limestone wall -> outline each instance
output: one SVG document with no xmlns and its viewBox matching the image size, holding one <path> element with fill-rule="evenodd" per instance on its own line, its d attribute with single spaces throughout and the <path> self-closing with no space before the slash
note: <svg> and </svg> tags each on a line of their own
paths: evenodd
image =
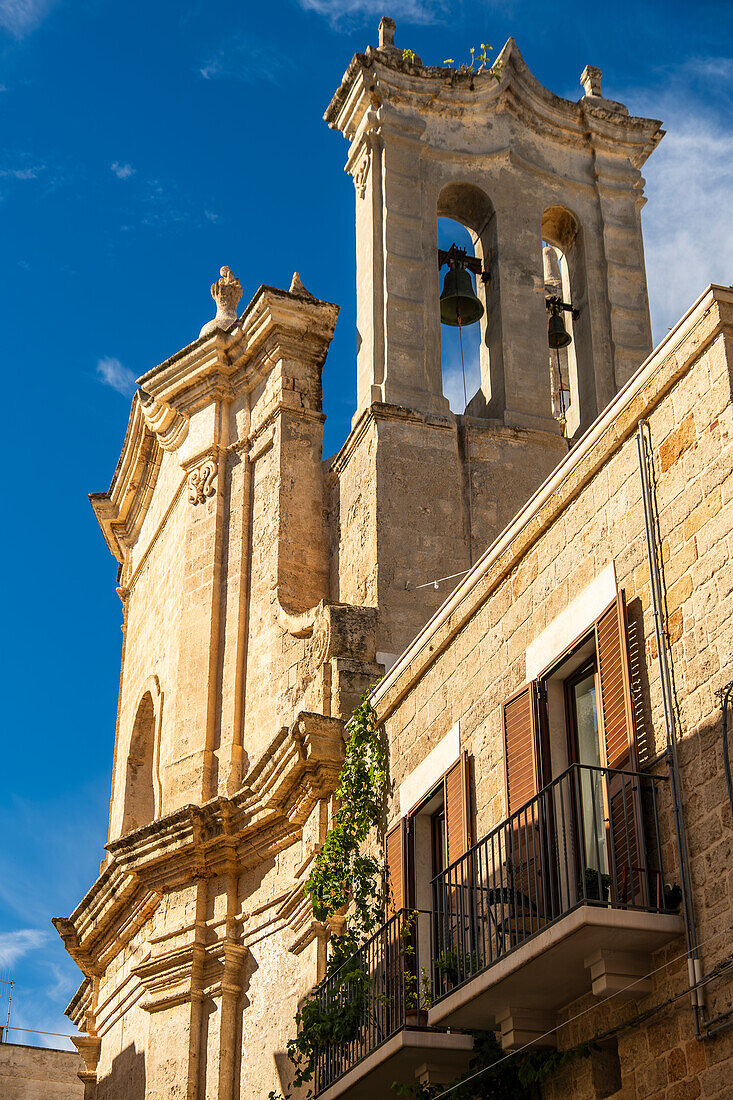
<svg viewBox="0 0 733 1100">
<path fill-rule="evenodd" d="M 0 1042 L 0 1095 L 5 1100 L 82 1100 L 85 1088 L 77 1075 L 84 1067 L 78 1052 Z"/>
<path fill-rule="evenodd" d="M 721 288 L 709 295 L 655 354 L 639 385 L 576 458 L 570 454 L 549 489 L 520 516 L 461 599 L 456 595 L 432 630 L 413 646 L 376 694 L 389 740 L 392 778 L 397 788 L 455 723 L 459 723 L 460 746 L 471 754 L 475 838 L 481 837 L 506 816 L 501 706 L 527 679 L 527 647 L 612 563 L 628 605 L 641 759 L 652 762 L 665 747 L 661 695 L 651 605 L 635 430 L 640 416 L 647 418 L 651 438 L 678 726 L 685 819 L 692 866 L 693 902 L 705 974 L 729 953 L 732 910 L 731 817 L 723 774 L 720 706 L 713 693 L 733 676 L 733 570 L 729 567 L 733 545 L 733 362 L 729 348 L 733 327 L 733 297 Z M 621 1032 L 618 1041 L 625 1096 L 727 1096 L 733 1069 L 733 1041 L 729 1032 L 701 1044 L 694 1041 L 689 1001 L 686 997 L 647 1025 Z M 569 1046 L 602 1032 L 629 1012 L 616 1002 L 594 1010 L 591 996 L 567 1008 L 567 1019 L 589 1007 L 591 1011 L 562 1031 L 562 1045 Z M 682 939 L 657 956 L 653 993 L 639 1003 L 639 1011 L 665 999 L 688 981 Z M 580 1062 L 546 1090 L 548 1096 L 596 1097 L 590 1065 Z M 661 829 L 668 878 L 679 880 L 669 795 L 662 798 Z M 725 980 L 711 985 L 706 994 L 709 1017 L 730 1008 L 730 991 Z M 399 806 L 392 802 L 389 819 L 399 816 Z M 578 636 L 590 623 L 577 621 Z M 653 770 L 667 773 L 659 761 Z"/>
</svg>

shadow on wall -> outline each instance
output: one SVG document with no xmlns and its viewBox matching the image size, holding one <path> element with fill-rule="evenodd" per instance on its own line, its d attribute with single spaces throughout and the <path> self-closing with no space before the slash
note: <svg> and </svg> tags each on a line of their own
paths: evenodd
<svg viewBox="0 0 733 1100">
<path fill-rule="evenodd" d="M 110 1073 L 97 1084 L 96 1100 L 145 1100 L 146 1090 L 146 1078 L 145 1057 L 143 1053 L 136 1050 L 133 1042 L 113 1059 Z"/>
</svg>

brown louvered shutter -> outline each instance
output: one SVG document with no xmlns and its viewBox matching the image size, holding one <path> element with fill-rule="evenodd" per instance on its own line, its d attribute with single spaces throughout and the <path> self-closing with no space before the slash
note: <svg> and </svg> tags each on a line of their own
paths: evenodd
<svg viewBox="0 0 733 1100">
<path fill-rule="evenodd" d="M 605 766 L 610 769 L 623 772 L 635 772 L 638 767 L 630 676 L 626 615 L 623 592 L 618 597 L 596 622 L 596 641 L 600 688 L 600 715 L 602 730 L 601 740 Z M 614 866 L 608 869 L 615 872 L 614 899 L 623 903 L 646 904 L 643 894 L 646 878 L 643 874 L 640 847 L 642 832 L 639 782 L 636 778 L 611 773 L 606 784 L 607 808 L 607 825 Z"/>
<path fill-rule="evenodd" d="M 606 767 L 613 769 L 635 770 L 637 765 L 629 664 L 625 604 L 622 592 L 596 623 L 596 637 L 601 699 L 601 713 Z"/>
<path fill-rule="evenodd" d="M 468 755 L 465 751 L 446 774 L 444 780 L 444 796 L 447 861 L 449 865 L 462 856 L 470 846 L 469 790 L 468 783 Z"/>
<path fill-rule="evenodd" d="M 504 707 L 503 717 L 504 725 L 507 798 L 507 814 L 511 815 L 534 796 L 538 791 L 536 749 L 536 708 L 535 704 L 536 686 L 534 681 L 512 698 Z"/>
<path fill-rule="evenodd" d="M 405 819 L 401 818 L 387 833 L 386 840 L 387 895 L 387 914 L 388 918 L 394 915 L 406 905 L 406 865 L 405 850 L 406 844 Z"/>
</svg>

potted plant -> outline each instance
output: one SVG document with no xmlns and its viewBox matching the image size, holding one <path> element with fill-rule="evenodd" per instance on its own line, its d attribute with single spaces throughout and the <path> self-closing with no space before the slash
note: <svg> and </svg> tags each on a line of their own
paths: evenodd
<svg viewBox="0 0 733 1100">
<path fill-rule="evenodd" d="M 609 897 L 609 892 L 613 879 L 607 874 L 599 872 L 596 868 L 590 867 L 585 869 L 584 878 L 584 882 L 578 884 L 579 893 L 585 900 L 607 902 Z"/>
</svg>

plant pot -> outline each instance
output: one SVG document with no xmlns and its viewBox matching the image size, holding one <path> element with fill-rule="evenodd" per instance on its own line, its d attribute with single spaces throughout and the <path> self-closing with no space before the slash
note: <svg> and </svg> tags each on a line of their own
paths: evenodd
<svg viewBox="0 0 733 1100">
<path fill-rule="evenodd" d="M 426 1027 L 428 1019 L 428 1012 L 422 1009 L 420 1010 L 415 1010 L 407 1011 L 405 1019 L 407 1027 Z"/>
</svg>

